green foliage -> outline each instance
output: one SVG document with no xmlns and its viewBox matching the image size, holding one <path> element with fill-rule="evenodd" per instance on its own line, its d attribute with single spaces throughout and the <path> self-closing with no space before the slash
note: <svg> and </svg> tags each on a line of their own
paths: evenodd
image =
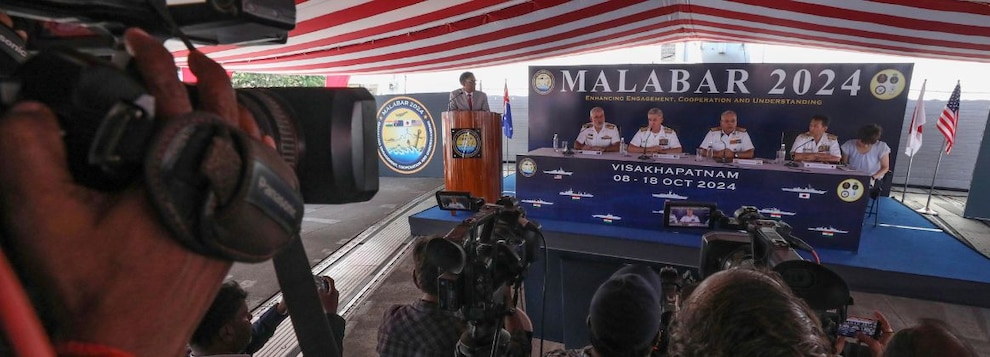
<svg viewBox="0 0 990 357">
<path fill-rule="evenodd" d="M 270 74 L 258 73 L 247 73 L 235 72 L 232 77 L 233 88 L 273 87 L 323 87 L 325 84 L 325 76 L 291 75 Z"/>
</svg>

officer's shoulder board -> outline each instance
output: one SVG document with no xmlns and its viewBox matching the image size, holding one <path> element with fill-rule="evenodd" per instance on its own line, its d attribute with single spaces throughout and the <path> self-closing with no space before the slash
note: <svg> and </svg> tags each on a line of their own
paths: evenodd
<svg viewBox="0 0 990 357">
<path fill-rule="evenodd" d="M 712 132 L 716 132 L 721 130 L 721 128 L 719 127 L 713 127 L 709 130 Z"/>
<path fill-rule="evenodd" d="M 827 138 L 831 140 L 837 140 L 837 136 L 833 134 L 827 134 Z"/>
<path fill-rule="evenodd" d="M 605 128 L 610 129 L 615 129 L 616 127 L 615 125 L 610 123 L 606 123 L 605 126 Z"/>
<path fill-rule="evenodd" d="M 746 131 L 746 129 L 742 127 L 737 127 L 736 126 L 735 131 L 743 133 L 747 132 Z"/>
<path fill-rule="evenodd" d="M 639 130 L 640 132 L 644 132 L 648 130 L 648 126 L 641 126 Z"/>
<path fill-rule="evenodd" d="M 674 130 L 670 128 L 666 127 L 664 127 L 664 132 L 668 134 L 670 134 L 674 133 Z"/>
<path fill-rule="evenodd" d="M 584 124 L 582 127 L 582 129 L 586 129 L 592 127 L 593 125 L 593 123 L 589 123 L 591 122 Z"/>
</svg>

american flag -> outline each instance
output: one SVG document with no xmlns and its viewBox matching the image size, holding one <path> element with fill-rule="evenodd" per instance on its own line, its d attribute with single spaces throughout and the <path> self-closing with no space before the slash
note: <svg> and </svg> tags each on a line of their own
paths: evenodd
<svg viewBox="0 0 990 357">
<path fill-rule="evenodd" d="M 937 128 L 944 136 L 947 142 L 945 149 L 946 154 L 950 154 L 954 143 L 958 122 L 960 102 L 960 85 L 958 82 L 942 112 L 937 122 Z"/>
</svg>

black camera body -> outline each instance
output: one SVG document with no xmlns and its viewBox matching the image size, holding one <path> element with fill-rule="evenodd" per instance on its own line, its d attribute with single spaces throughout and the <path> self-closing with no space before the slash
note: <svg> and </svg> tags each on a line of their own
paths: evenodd
<svg viewBox="0 0 990 357">
<path fill-rule="evenodd" d="M 304 210 L 303 203 L 345 203 L 365 201 L 377 194 L 379 178 L 376 150 L 376 102 L 365 88 L 258 88 L 236 90 L 239 105 L 251 113 L 262 135 L 274 139 L 275 151 L 226 122 L 230 119 L 199 111 L 166 120 L 155 118 L 155 98 L 148 94 L 137 70 L 111 63 L 73 47 L 56 47 L 29 53 L 26 61 L 17 61 L 10 77 L 0 80 L 0 109 L 5 110 L 21 99 L 39 101 L 50 107 L 59 118 L 71 173 L 79 184 L 102 191 L 120 191 L 136 183 L 144 185 L 163 222 L 183 244 L 197 252 L 227 259 L 252 262 L 269 259 L 298 235 Z M 162 37 L 174 35 L 155 5 L 165 7 L 163 0 L 72 1 L 9 1 L 0 2 L 0 9 L 16 16 L 74 21 L 112 36 L 122 34 L 124 28 L 135 26 Z M 246 0 L 231 2 L 208 0 L 197 5 L 211 7 L 182 16 L 179 8 L 167 7 L 181 29 L 217 28 L 210 25 L 294 26 L 295 4 L 290 0 Z M 246 31 L 240 34 L 259 40 L 265 35 Z M 197 102 L 196 87 L 188 87 L 191 102 Z M 28 43 L 38 40 L 29 34 Z"/>
<path fill-rule="evenodd" d="M 451 311 L 460 311 L 466 321 L 479 320 L 491 318 L 503 312 L 504 302 L 501 297 L 507 287 L 523 282 L 528 265 L 535 261 L 537 245 L 533 231 L 519 223 L 519 218 L 526 216 L 524 210 L 518 206 L 514 198 L 506 196 L 495 203 L 483 205 L 475 215 L 463 221 L 444 236 L 443 240 L 434 240 L 426 247 L 427 254 L 443 271 L 438 282 L 439 290 L 438 295 L 440 308 Z"/>
<path fill-rule="evenodd" d="M 291 0 L 207 0 L 169 5 L 163 0 L 4 0 L 0 7 L 11 15 L 36 20 L 29 26 L 25 26 L 29 36 L 29 49 L 38 50 L 59 46 L 102 51 L 128 27 L 140 27 L 149 33 L 158 37 L 167 38 L 175 35 L 169 25 L 162 20 L 155 6 L 165 9 L 173 19 L 178 28 L 194 42 L 214 45 L 219 44 L 282 44 L 286 42 L 289 31 L 295 28 L 296 16 L 295 2 Z M 82 27 L 66 33 L 60 26 L 50 26 L 56 24 L 78 24 Z"/>
<path fill-rule="evenodd" d="M 759 213 L 755 207 L 745 206 L 736 211 L 731 218 L 719 213 L 718 227 L 722 229 L 710 231 L 702 235 L 702 245 L 699 270 L 702 279 L 719 271 L 740 267 L 763 267 L 777 272 L 796 295 L 806 302 L 810 308 L 816 312 L 822 322 L 824 331 L 834 338 L 838 324 L 846 319 L 847 306 L 854 304 L 848 286 L 838 274 L 815 262 L 805 260 L 796 252 L 795 246 L 810 251 L 810 246 L 791 234 L 791 226 L 782 221 L 767 219 Z"/>
<path fill-rule="evenodd" d="M 508 332 L 498 327 L 501 319 L 514 312 L 514 301 L 508 301 L 511 289 L 519 287 L 530 264 L 536 260 L 538 225 L 525 219 L 525 213 L 514 198 L 505 196 L 493 204 L 485 204 L 471 217 L 464 220 L 445 235 L 443 239 L 434 239 L 426 246 L 426 256 L 440 268 L 441 273 L 438 279 L 438 303 L 441 309 L 458 312 L 469 325 L 458 344 L 457 355 L 464 356 L 484 355 L 489 352 L 493 340 L 499 341 L 496 356 L 504 351 L 509 338 Z"/>
</svg>

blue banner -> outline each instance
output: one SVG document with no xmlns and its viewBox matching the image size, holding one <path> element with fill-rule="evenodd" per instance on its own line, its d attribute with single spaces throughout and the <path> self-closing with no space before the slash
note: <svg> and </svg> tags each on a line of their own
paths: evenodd
<svg viewBox="0 0 990 357">
<path fill-rule="evenodd" d="M 696 157 L 686 155 L 676 159 L 640 159 L 615 153 L 596 155 L 579 154 L 566 156 L 549 148 L 543 148 L 518 157 L 516 183 L 517 198 L 530 217 L 645 229 L 664 230 L 664 202 L 712 202 L 729 215 L 742 206 L 755 206 L 763 216 L 784 221 L 792 226 L 794 234 L 816 247 L 857 250 L 867 199 L 868 173 L 837 169 L 794 167 L 777 164 L 747 165 L 711 161 L 695 161 Z M 681 211 L 674 216 L 682 222 L 690 222 Z M 696 222 L 702 227 L 710 217 L 702 215 Z M 695 231 L 704 228 L 678 228 Z"/>
<path fill-rule="evenodd" d="M 756 157 L 773 158 L 782 141 L 789 150 L 797 134 L 807 132 L 811 115 L 822 114 L 832 118 L 827 132 L 837 135 L 840 143 L 854 138 L 858 127 L 874 122 L 884 129 L 881 140 L 886 142 L 897 152 L 913 67 L 911 63 L 851 64 L 699 64 L 579 66 L 530 66 L 529 119 L 529 150 L 552 146 L 553 134 L 558 133 L 561 139 L 573 143 L 582 125 L 589 122 L 589 113 L 592 107 L 604 107 L 607 122 L 617 125 L 623 138 L 628 142 L 640 127 L 647 124 L 647 111 L 655 106 L 664 112 L 664 125 L 675 130 L 685 152 L 694 152 L 710 129 L 719 125 L 719 114 L 728 109 L 738 113 L 738 125 L 747 129 L 754 144 Z M 890 155 L 891 167 L 898 156 Z"/>
</svg>

